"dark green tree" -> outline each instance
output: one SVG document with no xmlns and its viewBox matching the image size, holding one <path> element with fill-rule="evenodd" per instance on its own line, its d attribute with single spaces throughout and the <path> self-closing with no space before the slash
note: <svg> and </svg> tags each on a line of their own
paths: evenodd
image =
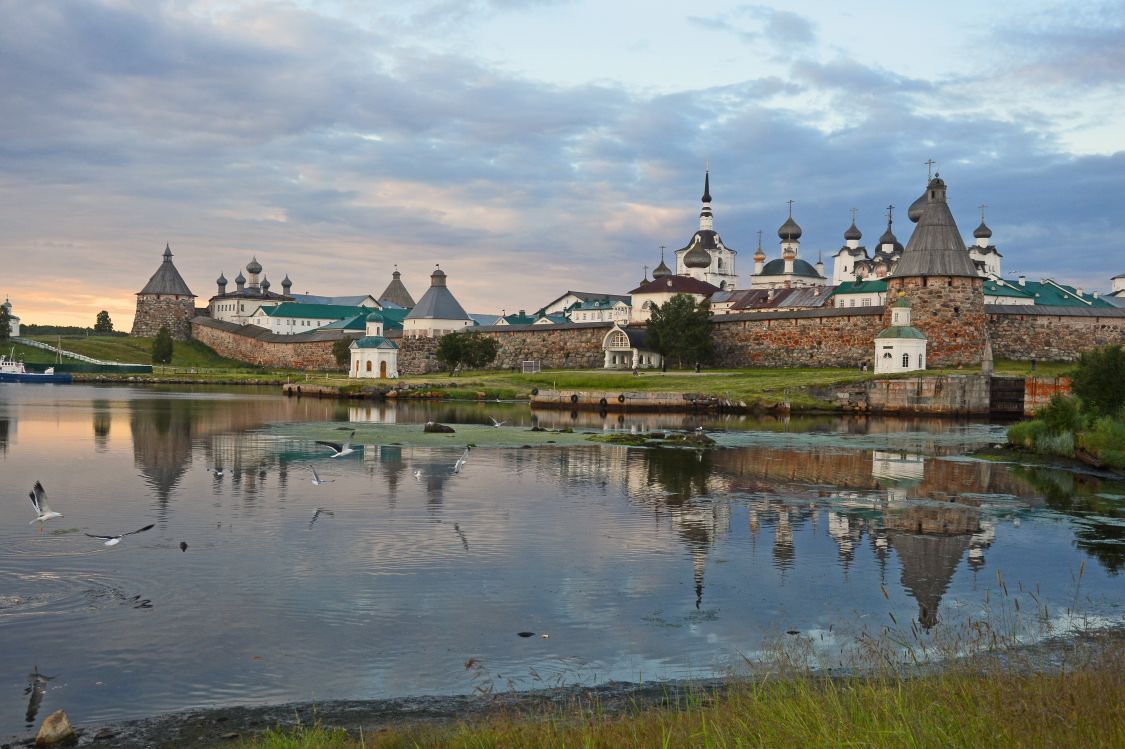
<svg viewBox="0 0 1125 749">
<path fill-rule="evenodd" d="M 677 294 L 663 304 L 654 307 L 647 325 L 647 345 L 681 368 L 709 362 L 714 354 L 710 307 L 706 300 L 695 301 L 690 295 Z"/>
<path fill-rule="evenodd" d="M 173 353 L 174 345 L 170 331 L 167 326 L 162 326 L 153 341 L 152 350 L 152 362 L 158 364 L 167 364 L 171 362 Z"/>
<path fill-rule="evenodd" d="M 11 316 L 6 306 L 0 305 L 0 342 L 7 342 L 10 338 Z"/>
<path fill-rule="evenodd" d="M 332 347 L 332 353 L 338 366 L 346 369 L 350 366 L 351 354 L 350 346 L 353 340 L 352 338 L 345 337 L 336 341 Z"/>
<path fill-rule="evenodd" d="M 1071 381 L 1072 392 L 1081 400 L 1085 408 L 1094 416 L 1115 416 L 1120 414 L 1125 402 L 1125 350 L 1119 345 L 1111 345 L 1100 349 L 1085 352 L 1080 358 Z"/>
<path fill-rule="evenodd" d="M 459 368 L 477 369 L 485 367 L 495 359 L 499 349 L 499 344 L 495 339 L 473 332 L 462 331 L 443 335 L 439 340 L 435 356 L 447 369 L 452 377 Z"/>
<path fill-rule="evenodd" d="M 102 335 L 107 335 L 113 333 L 113 325 L 108 312 L 109 311 L 103 310 L 97 314 L 94 329 L 94 333 Z"/>
</svg>

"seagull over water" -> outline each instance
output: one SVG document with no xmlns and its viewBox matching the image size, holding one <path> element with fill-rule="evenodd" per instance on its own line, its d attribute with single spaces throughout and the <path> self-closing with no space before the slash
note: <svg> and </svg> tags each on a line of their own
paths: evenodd
<svg viewBox="0 0 1125 749">
<path fill-rule="evenodd" d="M 32 491 L 28 493 L 32 503 L 37 513 L 37 517 L 28 523 L 43 522 L 52 518 L 63 517 L 61 513 L 51 510 L 47 503 L 47 495 L 41 483 L 37 480 Z"/>
<path fill-rule="evenodd" d="M 312 473 L 312 483 L 317 486 L 324 485 L 330 483 L 335 480 L 325 480 L 321 479 L 314 467 L 311 465 L 307 467 Z"/>
<path fill-rule="evenodd" d="M 86 533 L 84 535 L 93 538 L 105 540 L 105 546 L 113 546 L 118 544 L 125 536 L 137 534 L 147 531 L 153 528 L 155 524 L 150 524 L 137 530 L 117 535 L 98 535 Z"/>
<path fill-rule="evenodd" d="M 328 441 L 315 441 L 315 444 L 326 446 L 332 450 L 334 454 L 330 457 L 336 458 L 352 454 L 357 451 L 352 447 L 350 440 L 354 437 L 355 431 L 351 429 L 348 440 L 341 444 Z"/>
<path fill-rule="evenodd" d="M 467 461 L 467 457 L 471 448 L 467 447 L 465 451 L 462 455 L 456 462 L 453 469 L 453 474 L 459 474 L 464 465 Z"/>
<path fill-rule="evenodd" d="M 489 416 L 490 420 L 492 421 L 492 425 L 497 428 L 502 426 L 507 422 L 503 421 L 499 421 L 493 417 Z"/>
</svg>

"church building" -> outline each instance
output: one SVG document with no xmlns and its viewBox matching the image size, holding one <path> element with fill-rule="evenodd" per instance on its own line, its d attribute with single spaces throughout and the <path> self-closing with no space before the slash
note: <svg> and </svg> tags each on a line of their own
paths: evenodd
<svg viewBox="0 0 1125 749">
<path fill-rule="evenodd" d="M 767 262 L 765 253 L 760 243 L 754 255 L 755 268 L 751 278 L 750 289 L 769 289 L 824 286 L 829 283 L 824 274 L 824 264 L 820 260 L 815 267 L 805 260 L 799 257 L 799 249 L 802 230 L 792 217 L 792 201 L 790 201 L 789 216 L 777 231 L 781 242 L 781 257 Z"/>
<path fill-rule="evenodd" d="M 916 328 L 911 325 L 911 305 L 905 296 L 890 304 L 891 325 L 880 332 L 876 337 L 874 367 L 876 373 L 897 373 L 926 369 L 926 337 Z"/>
<path fill-rule="evenodd" d="M 230 322 L 241 325 L 248 323 L 253 315 L 262 307 L 272 307 L 284 302 L 293 302 L 294 298 L 291 293 L 292 282 L 286 274 L 282 282 L 282 293 L 273 292 L 268 278 L 258 279 L 264 269 L 255 257 L 244 267 L 249 279 L 243 276 L 241 270 L 235 280 L 236 290 L 227 292 L 228 280 L 222 272 L 216 280 L 217 292 L 208 302 L 208 313 L 213 319 Z"/>
<path fill-rule="evenodd" d="M 9 316 L 9 333 L 11 337 L 18 337 L 20 334 L 20 318 L 16 316 L 12 313 L 12 305 L 9 298 L 6 298 L 6 300 L 0 307 L 3 307 L 7 312 Z"/>
<path fill-rule="evenodd" d="M 355 378 L 398 378 L 397 360 L 398 356 L 398 345 L 384 336 L 384 317 L 379 311 L 373 311 L 366 316 L 365 335 L 353 341 L 350 345 L 350 361 L 349 376 Z"/>
<path fill-rule="evenodd" d="M 720 236 L 714 229 L 708 170 L 705 174 L 705 185 L 699 222 L 699 228 L 686 246 L 675 251 L 676 275 L 690 277 L 720 289 L 729 290 L 737 289 L 738 279 L 735 267 L 737 251 L 724 245 Z M 666 266 L 662 256 L 660 264 L 653 272 L 654 279 L 672 275 L 672 271 Z"/>
</svg>

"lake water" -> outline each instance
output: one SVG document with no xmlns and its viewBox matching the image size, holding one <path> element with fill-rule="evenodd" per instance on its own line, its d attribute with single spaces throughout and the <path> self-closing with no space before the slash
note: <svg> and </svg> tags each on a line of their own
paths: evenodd
<svg viewBox="0 0 1125 749">
<path fill-rule="evenodd" d="M 893 625 L 931 639 L 1002 602 L 1000 576 L 1027 611 L 1044 607 L 1054 632 L 1065 632 L 1077 609 L 1086 623 L 1119 624 L 1125 615 L 1121 568 L 1125 561 L 1125 485 L 1088 473 L 966 459 L 964 453 L 1002 440 L 1002 425 L 852 417 L 720 418 L 704 422 L 721 449 L 632 449 L 591 444 L 518 447 L 535 418 L 524 404 L 365 404 L 284 398 L 272 390 L 0 385 L 0 738 L 25 734 L 29 725 L 61 706 L 79 726 L 212 706 L 447 694 L 723 675 L 796 633 L 829 661 L 860 633 Z M 485 424 L 500 418 L 513 447 L 477 446 L 459 474 L 451 469 L 464 448 L 456 435 L 447 447 L 369 445 L 336 460 L 311 439 L 343 435 L 341 424 L 389 423 L 405 435 L 430 418 L 453 424 Z M 698 418 L 547 413 L 537 423 L 583 431 L 695 428 Z M 27 492 L 38 479 L 63 518 L 36 525 Z M 87 536 L 134 530 L 152 522 L 156 527 L 110 548 Z M 44 676 L 41 699 L 28 686 L 32 671 Z M 313 486 L 309 465 L 331 484 Z"/>
</svg>

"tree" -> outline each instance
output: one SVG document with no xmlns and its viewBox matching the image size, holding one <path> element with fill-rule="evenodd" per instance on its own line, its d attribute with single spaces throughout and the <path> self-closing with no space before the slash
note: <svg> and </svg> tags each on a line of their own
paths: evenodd
<svg viewBox="0 0 1125 749">
<path fill-rule="evenodd" d="M 6 306 L 0 305 L 0 342 L 5 342 L 10 339 L 11 327 L 11 316 Z"/>
<path fill-rule="evenodd" d="M 1111 345 L 1104 348 L 1082 353 L 1071 381 L 1072 392 L 1082 401 L 1085 408 L 1094 416 L 1115 416 L 1120 414 L 1125 402 L 1125 378 L 1121 377 L 1125 369 L 1125 350 L 1119 345 Z"/>
<path fill-rule="evenodd" d="M 153 363 L 162 364 L 167 364 L 171 362 L 174 346 L 170 331 L 167 326 L 162 326 L 153 341 L 152 350 L 152 359 Z"/>
<path fill-rule="evenodd" d="M 439 340 L 435 355 L 439 362 L 446 366 L 451 376 L 461 367 L 475 369 L 483 368 L 494 360 L 499 350 L 499 344 L 495 339 L 473 332 L 462 331 L 443 335 Z"/>
<path fill-rule="evenodd" d="M 94 329 L 95 334 L 107 335 L 113 333 L 113 325 L 108 312 L 109 311 L 103 310 L 97 314 Z"/>
<path fill-rule="evenodd" d="M 338 366 L 346 369 L 350 366 L 351 354 L 350 346 L 353 340 L 351 337 L 345 337 L 336 341 L 332 347 L 332 353 Z"/>
<path fill-rule="evenodd" d="M 714 354 L 710 307 L 706 300 L 695 302 L 691 296 L 684 294 L 677 294 L 665 303 L 654 307 L 647 325 L 647 345 L 667 359 L 674 360 L 678 368 L 709 362 Z"/>
</svg>

